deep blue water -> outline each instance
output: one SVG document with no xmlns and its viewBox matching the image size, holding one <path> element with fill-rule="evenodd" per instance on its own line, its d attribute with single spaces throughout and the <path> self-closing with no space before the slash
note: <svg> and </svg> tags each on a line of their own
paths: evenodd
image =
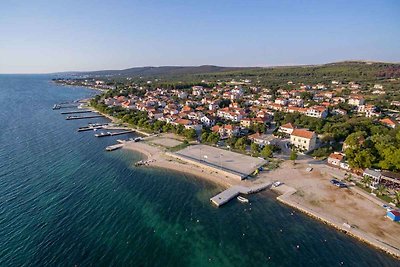
<svg viewBox="0 0 400 267">
<path fill-rule="evenodd" d="M 52 111 L 53 104 L 90 96 L 96 92 L 83 88 L 58 86 L 51 83 L 49 76 L 35 75 L 0 75 L 0 266 L 236 266 L 340 266 L 342 261 L 345 266 L 399 266 L 399 262 L 391 257 L 336 231 L 297 212 L 291 217 L 291 209 L 276 202 L 271 192 L 250 196 L 251 206 L 233 202 L 219 209 L 209 205 L 209 198 L 221 189 L 217 186 L 192 176 L 155 169 L 134 168 L 133 163 L 140 159 L 140 155 L 125 151 L 104 152 L 106 146 L 115 143 L 117 137 L 95 138 L 92 132 L 79 133 L 75 130 L 89 121 L 66 121 L 59 111 Z"/>
</svg>

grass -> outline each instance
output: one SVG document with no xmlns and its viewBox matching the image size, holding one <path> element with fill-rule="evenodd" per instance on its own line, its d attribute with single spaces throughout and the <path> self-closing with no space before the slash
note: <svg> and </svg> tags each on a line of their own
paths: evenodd
<svg viewBox="0 0 400 267">
<path fill-rule="evenodd" d="M 172 147 L 168 149 L 166 150 L 170 152 L 175 152 L 183 149 L 190 145 L 191 144 L 187 143 L 184 142 L 176 146 Z"/>
</svg>

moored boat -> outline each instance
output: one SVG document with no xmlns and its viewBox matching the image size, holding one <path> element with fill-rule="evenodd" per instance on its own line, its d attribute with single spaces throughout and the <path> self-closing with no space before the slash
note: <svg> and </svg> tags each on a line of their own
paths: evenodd
<svg viewBox="0 0 400 267">
<path fill-rule="evenodd" d="M 248 203 L 250 201 L 248 199 L 241 196 L 238 196 L 237 198 L 240 202 L 244 203 Z"/>
</svg>

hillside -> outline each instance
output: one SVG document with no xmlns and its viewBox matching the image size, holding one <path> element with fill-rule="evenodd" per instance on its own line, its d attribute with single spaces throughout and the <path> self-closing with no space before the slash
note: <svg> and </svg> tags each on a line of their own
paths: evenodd
<svg viewBox="0 0 400 267">
<path fill-rule="evenodd" d="M 166 66 L 154 67 L 150 66 L 146 67 L 137 67 L 120 70 L 106 70 L 86 72 L 70 72 L 67 74 L 74 76 L 82 76 L 82 75 L 94 77 L 108 76 L 133 77 L 160 77 L 177 76 L 195 74 L 213 73 L 244 70 L 256 69 L 257 68 L 243 67 L 225 67 L 209 65 L 203 65 L 201 66 Z"/>
</svg>

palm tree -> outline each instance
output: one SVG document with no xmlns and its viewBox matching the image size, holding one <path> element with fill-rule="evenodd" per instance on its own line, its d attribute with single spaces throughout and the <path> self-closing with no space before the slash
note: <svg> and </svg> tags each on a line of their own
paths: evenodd
<svg viewBox="0 0 400 267">
<path fill-rule="evenodd" d="M 395 201 L 398 207 L 399 205 L 400 207 L 400 191 L 396 191 L 394 197 Z"/>
<path fill-rule="evenodd" d="M 364 176 L 362 179 L 363 184 L 364 182 L 365 187 L 366 187 L 370 184 L 372 180 L 371 177 L 367 176 Z"/>
<path fill-rule="evenodd" d="M 385 193 L 386 189 L 387 188 L 383 185 L 378 185 L 377 189 L 376 190 L 379 196 L 381 196 Z"/>
</svg>

